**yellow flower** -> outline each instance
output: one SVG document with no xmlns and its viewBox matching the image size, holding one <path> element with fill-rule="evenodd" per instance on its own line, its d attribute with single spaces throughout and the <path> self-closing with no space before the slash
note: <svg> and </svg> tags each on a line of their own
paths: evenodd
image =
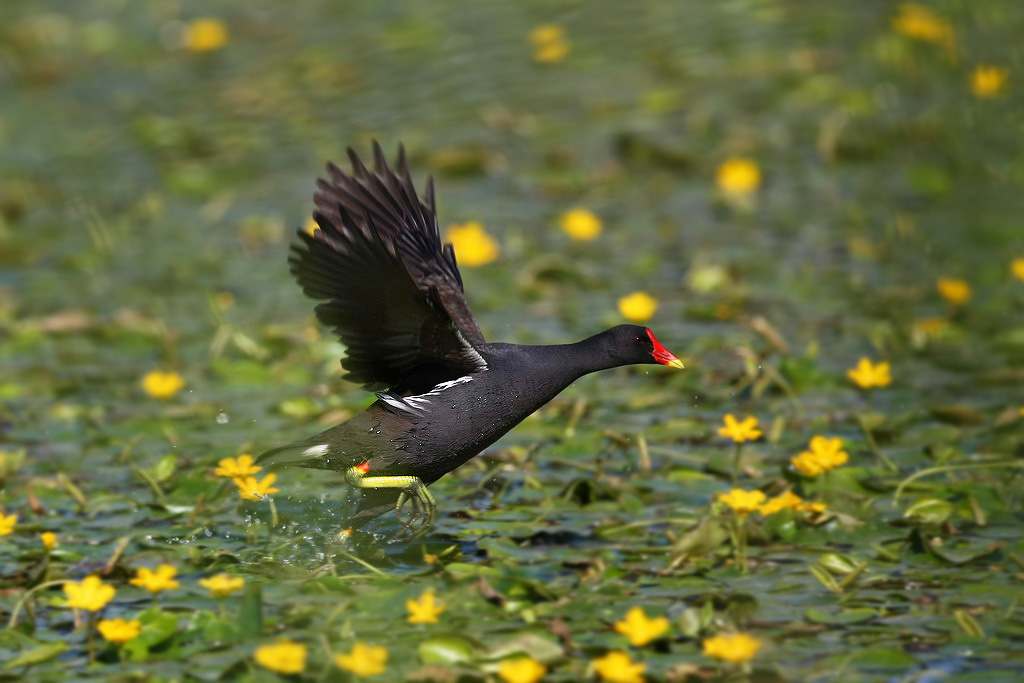
<svg viewBox="0 0 1024 683">
<path fill-rule="evenodd" d="M 143 389 L 149 396 L 162 399 L 171 397 L 178 393 L 185 385 L 183 378 L 177 373 L 173 372 L 151 371 L 144 376 L 142 382 Z"/>
<path fill-rule="evenodd" d="M 271 494 L 279 492 L 279 489 L 272 487 L 273 483 L 276 481 L 277 475 L 273 473 L 269 473 L 261 480 L 257 480 L 251 476 L 232 479 L 238 488 L 240 496 L 246 500 L 258 501 Z"/>
<path fill-rule="evenodd" d="M 343 670 L 348 671 L 358 676 L 373 676 L 385 672 L 388 655 L 387 648 L 376 646 L 369 646 L 357 641 L 349 654 L 337 654 L 334 659 L 336 665 Z"/>
<path fill-rule="evenodd" d="M 876 387 L 883 387 L 887 386 L 891 383 L 890 366 L 888 362 L 881 362 L 877 364 L 873 364 L 868 358 L 862 357 L 858 362 L 856 367 L 847 371 L 847 376 L 862 389 L 870 389 Z"/>
<path fill-rule="evenodd" d="M 756 417 L 749 416 L 741 422 L 737 421 L 734 415 L 730 413 L 725 415 L 723 419 L 725 425 L 718 429 L 718 435 L 731 439 L 737 443 L 743 443 L 749 440 L 755 440 L 761 437 L 762 433 L 758 428 L 758 421 Z"/>
<path fill-rule="evenodd" d="M 63 584 L 63 589 L 68 598 L 67 605 L 72 608 L 95 612 L 99 611 L 104 607 L 114 598 L 116 591 L 114 587 L 103 583 L 100 578 L 91 574 L 80 582 L 67 582 Z"/>
<path fill-rule="evenodd" d="M 1014 276 L 1019 280 L 1024 281 L 1024 257 L 1020 257 L 1013 260 L 1011 264 L 1011 271 Z"/>
<path fill-rule="evenodd" d="M 838 438 L 828 439 L 822 436 L 816 436 L 811 439 L 809 446 L 809 451 L 805 451 L 791 459 L 792 465 L 805 476 L 815 477 L 834 468 L 845 464 L 848 460 L 848 454 L 842 450 L 842 441 Z"/>
<path fill-rule="evenodd" d="M 303 672 L 306 664 L 307 649 L 305 645 L 288 640 L 269 645 L 264 645 L 256 649 L 254 656 L 256 663 L 268 670 L 283 674 L 294 674 Z"/>
<path fill-rule="evenodd" d="M 1007 69 L 993 66 L 978 65 L 970 75 L 970 87 L 973 94 L 979 98 L 991 98 L 997 96 L 1004 90 L 1009 74 Z"/>
<path fill-rule="evenodd" d="M 970 285 L 964 280 L 952 278 L 939 278 L 936 284 L 937 289 L 940 295 L 949 303 L 955 305 L 960 305 L 965 303 L 970 300 L 972 294 Z"/>
<path fill-rule="evenodd" d="M 955 37 L 954 28 L 950 22 L 940 17 L 927 7 L 914 3 L 905 3 L 900 5 L 899 13 L 892 21 L 893 28 L 898 32 L 908 37 L 926 42 L 938 43 L 951 48 Z"/>
<path fill-rule="evenodd" d="M 767 516 L 785 509 L 797 509 L 804 502 L 802 498 L 788 490 L 784 493 L 770 499 L 759 508 L 760 515 Z"/>
<path fill-rule="evenodd" d="M 728 195 L 747 195 L 757 190 L 761 183 L 761 173 L 759 167 L 754 161 L 744 158 L 730 158 L 718 167 L 716 175 L 716 184 L 721 191 Z"/>
<path fill-rule="evenodd" d="M 529 39 L 534 48 L 533 58 L 540 63 L 556 63 L 562 61 L 567 55 L 569 51 L 569 44 L 565 37 L 564 31 L 560 26 L 549 24 L 536 27 L 529 35 Z"/>
<path fill-rule="evenodd" d="M 644 683 L 643 673 L 646 667 L 644 663 L 633 663 L 628 654 L 621 651 L 612 651 L 603 657 L 594 661 L 594 667 L 603 680 L 613 683 Z"/>
<path fill-rule="evenodd" d="M 177 570 L 173 565 L 167 564 L 162 564 L 154 571 L 144 567 L 139 569 L 135 578 L 131 579 L 129 583 L 134 586 L 142 587 L 151 593 L 155 594 L 163 591 L 175 589 L 180 587 L 180 583 L 173 578 L 177 575 Z"/>
<path fill-rule="evenodd" d="M 578 207 L 564 213 L 560 218 L 561 229 L 572 239 L 582 241 L 589 241 L 598 237 L 602 231 L 602 223 L 599 217 L 587 209 Z"/>
<path fill-rule="evenodd" d="M 433 589 L 428 589 L 417 599 L 407 599 L 406 604 L 409 614 L 407 621 L 411 624 L 422 624 L 437 623 L 439 615 L 445 611 L 446 605 L 435 603 L 435 594 Z"/>
<path fill-rule="evenodd" d="M 615 630 L 628 638 L 630 645 L 637 647 L 642 647 L 664 635 L 670 629 L 670 624 L 667 618 L 661 617 L 649 619 L 642 608 L 638 606 L 630 609 L 624 620 L 615 623 Z"/>
<path fill-rule="evenodd" d="M 42 532 L 40 535 L 40 541 L 47 551 L 52 551 L 58 544 L 58 536 L 53 532 Z"/>
<path fill-rule="evenodd" d="M 244 578 L 223 573 L 204 579 L 200 579 L 198 583 L 209 590 L 211 596 L 221 598 L 229 596 L 233 593 L 241 590 L 244 586 L 245 582 Z"/>
<path fill-rule="evenodd" d="M 235 458 L 225 458 L 220 460 L 217 467 L 214 472 L 215 476 L 226 477 L 236 479 L 244 479 L 253 475 L 263 469 L 262 467 L 253 465 L 253 456 L 250 454 L 243 454 Z"/>
<path fill-rule="evenodd" d="M 618 301 L 618 310 L 623 317 L 634 322 L 644 322 L 650 319 L 654 314 L 658 306 L 658 300 L 646 292 L 641 291 L 637 291 L 622 297 Z"/>
<path fill-rule="evenodd" d="M 216 50 L 224 46 L 229 41 L 229 32 L 227 27 L 221 20 L 210 18 L 200 18 L 189 23 L 186 29 L 185 46 L 188 50 L 195 52 L 206 52 Z"/>
<path fill-rule="evenodd" d="M 16 526 L 18 518 L 18 514 L 4 515 L 0 514 L 0 536 L 5 536 L 11 534 L 14 530 Z"/>
<path fill-rule="evenodd" d="M 425 552 L 423 557 L 426 564 L 431 565 L 435 564 L 440 557 L 436 554 L 427 553 Z"/>
<path fill-rule="evenodd" d="M 734 510 L 738 516 L 745 517 L 752 512 L 758 511 L 766 499 L 765 494 L 759 490 L 748 491 L 741 489 L 733 489 L 727 493 L 719 493 L 718 500 Z"/>
<path fill-rule="evenodd" d="M 547 667 L 532 658 L 526 656 L 502 660 L 499 666 L 498 675 L 504 683 L 537 683 L 547 672 Z"/>
<path fill-rule="evenodd" d="M 137 637 L 141 631 L 141 622 L 137 620 L 112 619 L 110 620 L 102 620 L 96 625 L 100 634 L 105 640 L 119 645 L 127 642 Z"/>
<path fill-rule="evenodd" d="M 733 663 L 742 663 L 751 660 L 757 653 L 762 645 L 760 641 L 747 634 L 741 633 L 722 635 L 703 640 L 703 654 L 710 657 Z"/>
<path fill-rule="evenodd" d="M 498 242 L 486 232 L 482 224 L 476 221 L 471 221 L 464 224 L 454 224 L 448 227 L 447 238 L 454 248 L 459 264 L 469 267 L 475 267 L 484 265 L 498 259 L 500 248 Z"/>
</svg>

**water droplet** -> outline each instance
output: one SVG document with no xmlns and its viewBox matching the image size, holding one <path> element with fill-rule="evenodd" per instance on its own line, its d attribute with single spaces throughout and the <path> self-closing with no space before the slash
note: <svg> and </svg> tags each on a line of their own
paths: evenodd
<svg viewBox="0 0 1024 683">
<path fill-rule="evenodd" d="M 229 415 L 221 411 L 216 417 L 216 422 L 219 424 L 227 424 L 229 421 Z"/>
</svg>

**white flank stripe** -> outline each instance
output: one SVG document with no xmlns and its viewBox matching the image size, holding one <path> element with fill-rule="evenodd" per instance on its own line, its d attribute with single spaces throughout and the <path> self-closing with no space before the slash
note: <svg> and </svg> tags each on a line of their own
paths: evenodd
<svg viewBox="0 0 1024 683">
<path fill-rule="evenodd" d="M 386 403 L 395 408 L 409 413 L 422 412 L 430 407 L 431 401 L 429 397 L 441 395 L 446 390 L 458 385 L 470 382 L 474 378 L 470 375 L 439 383 L 429 391 L 423 394 L 404 397 L 400 397 L 385 393 L 378 393 L 377 396 Z"/>
</svg>

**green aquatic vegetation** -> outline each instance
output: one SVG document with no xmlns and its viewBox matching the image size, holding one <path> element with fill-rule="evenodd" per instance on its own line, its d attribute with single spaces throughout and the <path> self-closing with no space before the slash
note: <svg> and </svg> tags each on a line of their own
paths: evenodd
<svg viewBox="0 0 1024 683">
<path fill-rule="evenodd" d="M 0 667 L 13 678 L 270 680 L 277 672 L 303 681 L 352 675 L 388 680 L 802 680 L 818 678 L 870 681 L 930 675 L 1012 681 L 1020 679 L 1024 415 L 1024 245 L 1021 241 L 1020 90 L 1012 49 L 1024 26 L 1024 6 L 1009 0 L 985 3 L 589 3 L 577 12 L 517 3 L 336 3 L 297 13 L 278 3 L 231 1 L 202 9 L 171 3 L 44 0 L 0 5 L 0 355 Z M 356 493 L 330 472 L 260 472 L 250 456 L 358 413 L 369 399 L 339 375 L 343 347 L 319 327 L 286 270 L 287 241 L 307 225 L 314 176 L 349 145 L 363 152 L 375 136 L 389 149 L 404 141 L 416 179 L 435 174 L 443 232 L 463 241 L 467 297 L 487 338 L 541 344 L 582 337 L 630 317 L 649 321 L 687 367 L 671 375 L 632 367 L 582 379 L 484 454 L 431 487 L 443 510 L 430 534 L 396 542 L 397 521 L 386 516 L 367 532 L 345 533 Z M 758 437 L 742 445 L 717 435 L 725 416 L 757 416 Z M 755 500 L 740 517 L 724 498 L 737 480 Z"/>
</svg>

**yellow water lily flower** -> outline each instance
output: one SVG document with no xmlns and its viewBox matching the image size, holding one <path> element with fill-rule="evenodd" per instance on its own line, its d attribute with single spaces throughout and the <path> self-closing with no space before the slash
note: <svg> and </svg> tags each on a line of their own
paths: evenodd
<svg viewBox="0 0 1024 683">
<path fill-rule="evenodd" d="M 163 399 L 172 397 L 180 391 L 186 384 L 183 378 L 178 373 L 172 372 L 164 372 L 155 370 L 146 374 L 142 380 L 142 386 L 145 392 L 150 396 L 156 398 Z"/>
<path fill-rule="evenodd" d="M 613 651 L 601 658 L 594 660 L 594 668 L 604 681 L 611 683 L 644 683 L 643 674 L 646 668 L 645 663 L 634 663 L 626 652 L 620 651 Z"/>
<path fill-rule="evenodd" d="M 754 658 L 762 646 L 762 642 L 747 634 L 740 633 L 725 635 L 720 635 L 703 640 L 703 651 L 704 655 L 732 663 L 744 663 Z"/>
<path fill-rule="evenodd" d="M 716 173 L 716 183 L 719 189 L 727 195 L 738 196 L 751 194 L 761 186 L 761 172 L 758 166 L 754 161 L 744 158 L 730 158 L 719 166 Z"/>
<path fill-rule="evenodd" d="M 965 280 L 954 278 L 946 278 L 944 277 L 937 280 L 936 287 L 940 295 L 948 302 L 953 305 L 961 305 L 966 303 L 972 298 L 972 291 L 970 285 Z"/>
<path fill-rule="evenodd" d="M 137 620 L 112 619 L 98 621 L 97 628 L 101 636 L 107 641 L 120 645 L 137 638 L 141 631 L 141 622 Z"/>
<path fill-rule="evenodd" d="M 148 568 L 139 568 L 136 577 L 130 580 L 130 584 L 136 586 L 141 587 L 153 594 L 180 587 L 180 583 L 174 578 L 177 573 L 177 569 L 173 565 L 167 564 L 162 564 L 154 571 Z"/>
<path fill-rule="evenodd" d="M 738 516 L 745 517 L 751 513 L 758 511 L 766 499 L 766 495 L 760 490 L 747 491 L 742 489 L 733 489 L 727 493 L 719 493 L 718 500 L 735 511 Z"/>
<path fill-rule="evenodd" d="M 858 386 L 863 389 L 868 389 L 887 386 L 891 383 L 890 366 L 889 362 L 872 363 L 870 359 L 863 357 L 860 358 L 856 367 L 847 371 L 847 376 Z"/>
<path fill-rule="evenodd" d="M 1024 281 L 1024 256 L 1019 258 L 1015 258 L 1011 263 L 1011 272 L 1017 280 Z"/>
<path fill-rule="evenodd" d="M 908 2 L 900 5 L 898 14 L 892 21 L 892 26 L 897 32 L 914 39 L 926 42 L 941 44 L 952 47 L 955 37 L 955 31 L 953 25 L 947 20 L 941 17 L 929 8 L 921 4 Z"/>
<path fill-rule="evenodd" d="M 229 42 L 229 32 L 225 23 L 218 19 L 210 18 L 200 18 L 189 23 L 186 28 L 185 37 L 185 48 L 193 52 L 207 52 L 219 49 Z"/>
<path fill-rule="evenodd" d="M 1008 69 L 994 66 L 978 65 L 970 75 L 970 87 L 973 94 L 979 98 L 994 98 L 1003 92 L 1009 77 Z"/>
<path fill-rule="evenodd" d="M 246 500 L 257 501 L 261 500 L 266 496 L 279 492 L 279 489 L 272 487 L 278 475 L 269 472 L 262 480 L 257 480 L 251 476 L 232 479 L 239 491 L 240 496 Z"/>
<path fill-rule="evenodd" d="M 303 231 L 307 234 L 311 236 L 315 235 L 316 230 L 320 228 L 319 224 L 317 222 L 313 217 L 308 217 L 303 226 Z"/>
<path fill-rule="evenodd" d="M 221 477 L 245 479 L 264 469 L 260 466 L 253 465 L 254 457 L 250 454 L 243 454 L 235 458 L 225 458 L 220 460 L 214 474 Z"/>
<path fill-rule="evenodd" d="M 72 608 L 95 612 L 104 608 L 115 596 L 116 590 L 113 586 L 103 583 L 99 576 L 91 575 L 79 582 L 67 582 L 62 586 L 67 598 L 67 605 Z"/>
<path fill-rule="evenodd" d="M 486 231 L 481 223 L 476 221 L 471 221 L 464 224 L 454 224 L 449 227 L 446 234 L 447 240 L 453 245 L 458 263 L 463 266 L 470 267 L 476 267 L 484 265 L 497 259 L 500 253 L 500 247 L 497 241 Z"/>
<path fill-rule="evenodd" d="M 614 626 L 617 632 L 626 636 L 633 647 L 642 647 L 664 635 L 669 630 L 670 626 L 668 619 L 664 617 L 648 618 L 642 608 L 638 606 L 630 609 L 624 620 L 617 622 Z"/>
<path fill-rule="evenodd" d="M 530 31 L 529 40 L 533 45 L 534 50 L 533 55 L 535 61 L 542 63 L 556 63 L 565 59 L 569 52 L 569 44 L 566 38 L 564 29 L 558 25 L 550 24 L 543 24 Z"/>
<path fill-rule="evenodd" d="M 409 624 L 424 624 L 437 623 L 439 615 L 445 611 L 446 605 L 436 603 L 435 597 L 435 593 L 433 589 L 428 589 L 421 594 L 419 599 L 410 599 L 405 602 L 409 613 L 407 620 Z"/>
<path fill-rule="evenodd" d="M 547 674 L 547 667 L 533 658 L 524 656 L 504 660 L 499 664 L 498 675 L 504 683 L 537 683 Z"/>
<path fill-rule="evenodd" d="M 724 426 L 718 429 L 718 435 L 731 439 L 736 443 L 743 443 L 750 440 L 755 440 L 761 437 L 763 433 L 758 428 L 758 421 L 756 417 L 750 416 L 747 417 L 740 423 L 733 414 L 729 413 L 723 417 Z"/>
<path fill-rule="evenodd" d="M 5 536 L 11 534 L 14 530 L 17 524 L 18 516 L 17 514 L 4 515 L 0 513 L 0 536 Z"/>
<path fill-rule="evenodd" d="M 256 663 L 262 667 L 274 672 L 284 674 L 296 674 L 304 671 L 306 665 L 307 649 L 305 645 L 288 640 L 285 640 L 274 644 L 264 645 L 256 649 L 254 656 Z"/>
<path fill-rule="evenodd" d="M 658 300 L 646 292 L 641 291 L 637 291 L 622 297 L 618 301 L 618 310 L 623 317 L 633 322 L 640 323 L 648 320 L 653 316 L 657 309 L 658 305 Z"/>
<path fill-rule="evenodd" d="M 370 646 L 357 641 L 350 652 L 346 654 L 339 654 L 334 657 L 335 664 L 340 668 L 357 676 L 372 676 L 380 674 L 385 671 L 388 658 L 388 652 L 386 648 L 378 646 Z"/>
<path fill-rule="evenodd" d="M 225 573 L 221 573 L 205 579 L 200 579 L 198 583 L 203 587 L 208 589 L 212 597 L 223 598 L 242 590 L 245 584 L 245 580 L 243 577 L 235 576 Z"/>
<path fill-rule="evenodd" d="M 52 551 L 58 544 L 58 536 L 53 532 L 42 532 L 40 535 L 40 541 L 47 551 Z"/>
<path fill-rule="evenodd" d="M 570 238 L 580 241 L 590 241 L 595 239 L 601 234 L 603 227 L 600 218 L 588 209 L 578 207 L 565 212 L 560 218 L 560 227 Z"/>
<path fill-rule="evenodd" d="M 759 507 L 758 511 L 765 517 L 785 509 L 796 509 L 804 502 L 802 498 L 791 491 L 787 490 L 786 492 L 770 499 L 765 503 Z"/>
<path fill-rule="evenodd" d="M 815 477 L 836 467 L 844 465 L 848 460 L 848 454 L 842 450 L 842 440 L 838 438 L 829 439 L 822 436 L 815 436 L 810 440 L 809 449 L 792 458 L 791 463 L 801 474 L 810 477 Z"/>
</svg>

